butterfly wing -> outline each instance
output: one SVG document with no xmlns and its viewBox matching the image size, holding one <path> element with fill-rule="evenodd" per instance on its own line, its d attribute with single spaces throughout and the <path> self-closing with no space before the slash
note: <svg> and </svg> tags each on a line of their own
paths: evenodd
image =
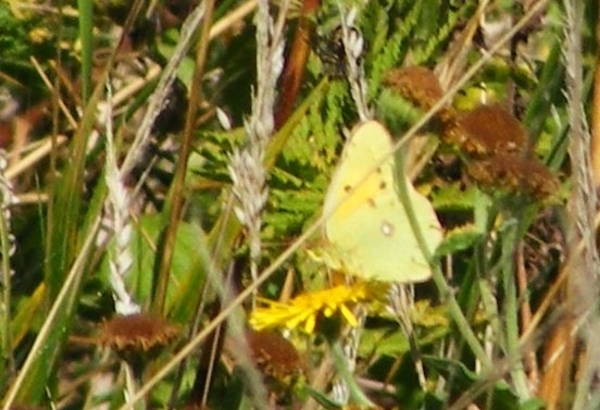
<svg viewBox="0 0 600 410">
<path fill-rule="evenodd" d="M 326 213 L 332 212 L 325 225 L 325 235 L 335 256 L 339 260 L 336 265 L 349 274 L 367 279 L 396 282 L 417 282 L 427 280 L 431 275 L 430 268 L 415 238 L 403 206 L 396 193 L 395 162 L 392 156 L 380 165 L 379 160 L 393 149 L 391 137 L 384 127 L 373 120 L 358 126 L 345 146 L 341 161 L 328 191 L 324 208 Z M 407 180 L 410 199 L 422 231 L 431 250 L 435 249 L 442 237 L 442 231 L 434 211 L 427 199 L 416 191 Z M 377 169 L 367 177 L 367 172 Z"/>
</svg>

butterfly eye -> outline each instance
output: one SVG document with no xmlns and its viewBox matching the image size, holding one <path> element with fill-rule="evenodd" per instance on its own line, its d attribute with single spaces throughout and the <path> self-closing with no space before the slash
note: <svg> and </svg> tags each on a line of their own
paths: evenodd
<svg viewBox="0 0 600 410">
<path fill-rule="evenodd" d="M 384 236 L 389 237 L 393 236 L 394 234 L 395 229 L 393 224 L 387 221 L 383 221 L 382 225 L 381 226 L 381 232 L 382 232 Z"/>
</svg>

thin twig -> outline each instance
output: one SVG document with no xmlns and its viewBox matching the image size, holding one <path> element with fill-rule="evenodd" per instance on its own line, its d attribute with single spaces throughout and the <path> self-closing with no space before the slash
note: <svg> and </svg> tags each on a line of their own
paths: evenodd
<svg viewBox="0 0 600 410">
<path fill-rule="evenodd" d="M 205 12 L 204 2 L 201 2 L 188 16 L 182 27 L 179 40 L 172 56 L 163 71 L 161 77 L 157 86 L 149 101 L 148 108 L 140 125 L 139 130 L 133 143 L 125 159 L 121 168 L 124 175 L 129 175 L 135 167 L 139 164 L 146 149 L 151 140 L 151 132 L 155 119 L 162 110 L 164 101 L 165 101 L 176 75 L 176 70 L 188 51 L 193 37 Z"/>
<path fill-rule="evenodd" d="M 212 20 L 214 5 L 214 0 L 204 1 L 204 17 L 202 22 L 200 39 L 197 44 L 196 59 L 186 119 L 179 152 L 179 156 L 172 185 L 171 206 L 168 225 L 164 236 L 165 240 L 159 264 L 158 277 L 152 308 L 155 313 L 162 314 L 166 298 L 172 260 L 175 250 L 176 233 L 182 213 L 184 200 L 183 196 L 188 160 L 191 149 L 196 121 L 197 109 L 202 99 L 201 91 L 202 87 L 202 79 L 204 74 L 209 42 L 208 34 Z"/>
</svg>

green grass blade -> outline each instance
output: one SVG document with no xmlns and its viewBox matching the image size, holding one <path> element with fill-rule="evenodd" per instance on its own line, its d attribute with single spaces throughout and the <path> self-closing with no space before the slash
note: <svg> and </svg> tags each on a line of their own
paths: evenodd
<svg viewBox="0 0 600 410">
<path fill-rule="evenodd" d="M 92 38 L 93 24 L 92 18 L 93 14 L 93 2 L 86 0 L 78 0 L 79 22 L 79 37 L 82 49 L 81 62 L 82 71 L 81 75 L 82 85 L 82 100 L 87 103 L 91 90 L 91 76 L 92 68 L 93 46 Z"/>
<path fill-rule="evenodd" d="M 52 307 L 48 313 L 45 321 L 16 379 L 4 400 L 3 410 L 9 410 L 13 402 L 38 404 L 46 394 L 49 379 L 54 370 L 54 364 L 68 333 L 71 321 L 74 317 L 74 311 L 78 298 L 80 284 L 100 226 L 99 218 L 87 234 L 85 242 L 79 251 L 78 256 L 69 272 L 59 293 Z"/>
</svg>

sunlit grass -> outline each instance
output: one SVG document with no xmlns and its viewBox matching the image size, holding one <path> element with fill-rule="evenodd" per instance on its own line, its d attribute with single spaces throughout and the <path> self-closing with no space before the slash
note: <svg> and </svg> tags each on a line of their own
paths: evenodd
<svg viewBox="0 0 600 410">
<path fill-rule="evenodd" d="M 0 9 L 0 113 L 0 162 L 0 213 L 0 333 L 2 409 L 20 405 L 91 410 L 102 403 L 112 409 L 208 406 L 212 408 L 334 408 L 378 405 L 384 408 L 543 408 L 592 408 L 597 401 L 593 299 L 597 296 L 596 212 L 593 138 L 599 128 L 594 90 L 596 51 L 596 3 L 540 1 L 523 11 L 519 3 L 374 1 L 350 11 L 350 4 L 305 1 L 270 5 L 271 31 L 265 1 L 257 18 L 257 2 L 206 2 L 176 7 L 158 2 L 6 2 Z M 368 287 L 331 271 L 309 254 L 324 244 L 322 204 L 347 135 L 360 117 L 373 118 L 390 128 L 416 188 L 434 205 L 446 238 L 437 251 L 424 249 L 434 279 L 412 287 Z M 146 335 L 144 326 L 114 316 L 138 311 L 166 327 L 155 348 L 144 336 L 128 344 L 129 335 Z M 396 189 L 403 204 L 411 202 L 402 179 Z M 409 222 L 419 209 L 405 210 Z M 105 335 L 109 327 L 117 342 Z"/>
</svg>

